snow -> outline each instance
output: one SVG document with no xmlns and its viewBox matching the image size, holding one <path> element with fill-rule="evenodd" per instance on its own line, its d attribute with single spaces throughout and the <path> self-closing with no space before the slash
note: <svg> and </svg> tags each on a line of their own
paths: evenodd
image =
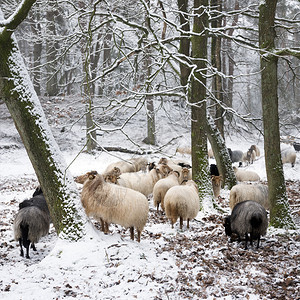
<svg viewBox="0 0 300 300">
<path fill-rule="evenodd" d="M 0 209 L 1 238 L 0 251 L 0 299 L 69 299 L 73 298 L 88 299 L 232 299 L 240 298 L 257 299 L 273 299 L 281 296 L 287 298 L 297 298 L 300 278 L 298 273 L 300 246 L 299 232 L 270 228 L 259 249 L 252 247 L 245 251 L 242 244 L 235 242 L 229 244 L 222 225 L 223 215 L 212 213 L 211 215 L 200 212 L 195 220 L 190 223 L 191 228 L 180 230 L 178 223 L 172 228 L 163 214 L 154 208 L 152 198 L 149 202 L 150 208 L 149 218 L 142 234 L 140 243 L 130 240 L 130 234 L 120 226 L 111 224 L 110 233 L 106 235 L 99 231 L 98 225 L 90 227 L 85 239 L 74 243 L 58 239 L 52 226 L 49 235 L 41 239 L 37 245 L 37 252 L 30 251 L 31 260 L 20 257 L 17 242 L 13 241 L 12 223 L 20 202 L 31 196 L 37 184 L 37 180 L 33 169 L 12 122 L 4 105 L 0 105 L 0 188 L 1 192 Z M 119 159 L 105 152 L 96 152 L 92 155 L 85 153 L 78 154 L 82 146 L 83 131 L 78 123 L 72 130 L 61 134 L 59 124 L 53 122 L 52 129 L 61 146 L 64 158 L 69 166 L 70 173 L 75 177 L 91 170 L 97 170 L 100 174 L 108 164 Z M 300 169 L 300 153 L 298 153 L 295 167 L 291 168 L 290 164 L 284 165 L 285 180 L 293 181 L 293 189 L 299 191 Z M 263 153 L 253 164 L 243 168 L 256 171 L 260 176 L 262 181 L 266 181 L 263 151 L 263 142 L 259 140 L 258 145 Z M 249 147 L 250 139 L 241 139 L 232 135 L 226 142 L 231 149 L 246 151 Z M 117 133 L 109 136 L 101 135 L 103 145 L 128 146 L 128 141 L 124 141 Z M 222 190 L 220 204 L 229 213 L 228 202 L 229 190 Z M 158 140 L 172 140 L 172 131 L 163 131 Z M 141 129 L 132 124 L 129 131 L 134 135 L 134 130 L 141 136 Z M 172 155 L 175 151 L 177 144 L 165 151 Z M 175 157 L 190 160 L 189 155 L 182 155 L 178 153 Z M 118 153 L 119 158 L 131 158 L 129 154 Z M 189 136 L 185 135 L 181 139 L 184 144 L 188 144 Z M 147 157 L 157 160 L 160 155 L 156 154 Z M 296 198 L 299 204 L 299 192 Z M 165 124 L 164 128 L 171 127 Z"/>
</svg>

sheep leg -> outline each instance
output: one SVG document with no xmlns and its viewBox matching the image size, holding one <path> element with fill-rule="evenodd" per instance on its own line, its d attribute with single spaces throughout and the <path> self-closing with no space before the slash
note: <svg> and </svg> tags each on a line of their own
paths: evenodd
<svg viewBox="0 0 300 300">
<path fill-rule="evenodd" d="M 20 256 L 22 256 L 23 258 L 24 254 L 24 253 L 22 245 L 22 240 L 20 237 L 19 241 L 20 249 Z"/>
<path fill-rule="evenodd" d="M 140 230 L 137 230 L 137 241 L 140 242 L 141 232 Z"/>
<path fill-rule="evenodd" d="M 27 246 L 26 244 L 26 258 L 29 259 L 30 259 L 29 252 L 30 247 L 30 243 L 29 242 Z"/>
<path fill-rule="evenodd" d="M 33 250 L 33 251 L 37 251 L 37 250 L 34 243 L 33 244 L 32 242 L 31 247 Z"/>
<path fill-rule="evenodd" d="M 105 232 L 105 222 L 100 218 L 101 227 L 101 231 Z"/>
<path fill-rule="evenodd" d="M 257 250 L 259 247 L 260 239 L 260 235 L 258 235 L 257 244 Z"/>
<path fill-rule="evenodd" d="M 250 233 L 250 245 L 253 246 L 253 233 Z"/>
<path fill-rule="evenodd" d="M 130 234 L 131 240 L 134 240 L 134 227 L 130 227 Z"/>
<path fill-rule="evenodd" d="M 187 219 L 187 227 L 189 230 L 189 219 Z"/>
<path fill-rule="evenodd" d="M 104 222 L 104 233 L 107 234 L 109 233 L 109 224 L 106 222 Z"/>
<path fill-rule="evenodd" d="M 246 232 L 245 237 L 245 250 L 249 249 L 247 248 L 248 240 L 248 235 Z"/>
<path fill-rule="evenodd" d="M 183 219 L 184 218 L 180 217 L 180 229 L 182 229 L 183 225 Z"/>
</svg>

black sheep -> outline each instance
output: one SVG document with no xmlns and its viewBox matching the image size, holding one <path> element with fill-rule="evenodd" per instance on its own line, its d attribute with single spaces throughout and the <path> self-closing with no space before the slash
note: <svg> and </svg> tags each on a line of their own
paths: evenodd
<svg viewBox="0 0 300 300">
<path fill-rule="evenodd" d="M 248 234 L 250 234 L 250 244 L 253 245 L 253 239 L 257 239 L 257 249 L 259 246 L 260 237 L 266 234 L 268 223 L 267 213 L 264 207 L 260 204 L 251 200 L 247 200 L 236 204 L 233 209 L 231 215 L 226 217 L 224 225 L 226 235 L 230 236 L 234 233 L 238 235 L 239 241 L 245 235 L 245 249 L 247 249 L 248 238 Z"/>
</svg>

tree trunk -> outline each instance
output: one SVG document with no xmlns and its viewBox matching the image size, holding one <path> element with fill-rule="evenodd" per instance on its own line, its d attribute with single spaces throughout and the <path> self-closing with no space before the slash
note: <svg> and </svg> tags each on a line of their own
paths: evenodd
<svg viewBox="0 0 300 300">
<path fill-rule="evenodd" d="M 194 63 L 197 67 L 192 82 L 190 98 L 191 106 L 191 144 L 192 156 L 193 178 L 199 186 L 200 198 L 202 202 L 202 206 L 205 210 L 206 202 L 210 207 L 213 199 L 212 186 L 209 174 L 209 169 L 207 149 L 206 120 L 206 78 L 207 68 L 206 64 L 207 60 L 207 37 L 204 31 L 208 26 L 208 16 L 204 9 L 208 6 L 208 0 L 194 0 L 194 14 L 195 12 L 193 31 L 195 33 L 203 33 L 200 35 L 193 35 L 192 40 L 192 51 Z"/>
<path fill-rule="evenodd" d="M 87 220 L 83 209 L 81 205 L 78 190 L 71 175 L 68 171 L 63 160 L 57 144 L 53 137 L 40 103 L 30 80 L 16 41 L 11 37 L 13 30 L 7 31 L 11 23 L 3 29 L 0 35 L 0 98 L 4 100 L 15 123 L 15 125 L 21 137 L 45 196 L 55 228 L 61 238 L 69 240 L 77 240 L 84 236 L 86 232 L 86 226 Z M 31 6 L 27 10 L 21 12 L 25 18 Z M 22 19 L 12 21 L 21 23 Z M 28 4 L 29 1 L 25 1 L 24 5 Z M 0 17 L 2 17 L 1 9 L 0 11 Z"/>
<path fill-rule="evenodd" d="M 224 140 L 224 110 L 222 106 L 223 98 L 223 92 L 222 77 L 220 76 L 222 63 L 221 60 L 221 37 L 217 35 L 212 37 L 211 50 L 211 55 L 212 65 L 217 71 L 213 78 L 213 93 L 215 98 L 218 103 L 216 104 L 215 119 L 215 123 Z M 222 17 L 217 14 L 221 14 L 222 10 L 222 5 L 220 0 L 212 0 L 211 5 L 213 9 L 219 12 L 212 14 L 213 19 L 211 23 L 212 28 L 221 28 L 222 22 Z"/>
<path fill-rule="evenodd" d="M 153 96 L 151 95 L 147 95 L 146 98 L 147 123 L 147 136 L 143 141 L 143 142 L 151 145 L 155 145 L 156 144 L 155 113 L 154 107 Z M 145 78 L 148 80 L 150 78 L 151 74 L 151 66 L 152 62 L 151 55 L 151 51 L 148 47 L 145 51 L 145 55 L 144 60 L 145 58 L 144 69 L 146 74 Z M 145 21 L 147 29 L 148 28 L 150 28 L 150 19 L 148 15 L 149 12 L 146 12 L 146 17 Z M 147 83 L 147 93 L 151 92 L 150 91 L 150 84 Z M 150 2 L 151 1 L 147 0 L 147 3 L 150 7 Z"/>
<path fill-rule="evenodd" d="M 179 49 L 179 53 L 183 55 L 182 59 L 185 60 L 190 56 L 190 38 L 186 37 L 188 34 L 190 30 L 190 26 L 187 13 L 188 5 L 188 0 L 178 0 L 177 3 L 178 3 L 178 7 L 180 20 L 180 28 L 185 32 L 181 32 L 181 36 Z M 190 74 L 190 70 L 188 66 L 187 67 L 184 63 L 180 63 L 180 78 L 181 84 L 184 88 L 186 94 L 187 90 L 188 78 Z"/>
<path fill-rule="evenodd" d="M 58 73 L 56 60 L 58 56 L 58 50 L 59 46 L 55 38 L 56 37 L 56 33 L 55 18 L 57 13 L 56 10 L 56 3 L 50 0 L 50 4 L 47 11 L 46 15 L 47 21 L 47 29 L 49 38 L 46 42 L 46 52 L 47 66 L 46 64 L 47 72 L 46 94 L 49 96 L 54 96 L 58 95 L 59 91 L 58 84 Z"/>
<path fill-rule="evenodd" d="M 213 118 L 209 116 L 207 118 L 207 132 L 208 138 L 212 148 L 220 175 L 222 176 L 223 180 L 222 187 L 227 186 L 228 190 L 238 183 L 234 172 L 232 167 L 232 163 L 224 140 L 216 125 L 215 126 Z"/>
<path fill-rule="evenodd" d="M 31 27 L 33 35 L 36 37 L 38 37 L 36 42 L 34 43 L 33 48 L 33 68 L 34 66 L 33 75 L 33 82 L 37 95 L 40 96 L 41 94 L 41 66 L 42 50 L 41 29 L 41 19 L 40 8 L 36 9 L 36 14 L 34 19 L 32 16 L 32 23 Z"/>
<path fill-rule="evenodd" d="M 81 40 L 81 45 L 83 68 L 84 76 L 82 84 L 83 86 L 83 96 L 85 100 L 86 108 L 85 114 L 86 120 L 86 147 L 88 152 L 89 152 L 95 149 L 97 145 L 97 140 L 96 127 L 93 120 L 94 105 L 93 101 L 94 97 L 93 90 L 94 90 L 94 86 L 92 82 L 93 71 L 92 69 L 93 65 L 91 62 L 92 55 L 91 53 L 93 38 L 92 24 L 96 14 L 96 6 L 94 6 L 94 10 L 91 15 L 89 20 L 84 16 L 80 16 L 78 23 L 79 23 L 82 31 L 82 35 L 87 38 Z M 79 5 L 81 9 L 88 9 L 85 5 L 84 1 L 80 1 Z"/>
<path fill-rule="evenodd" d="M 272 54 L 275 48 L 275 35 L 274 23 L 277 1 L 271 0 L 266 0 L 260 3 L 259 12 L 259 42 L 261 53 L 260 65 L 261 69 L 262 99 L 263 120 L 264 128 L 264 144 L 266 168 L 269 192 L 270 212 L 270 224 L 275 227 L 295 229 L 295 225 L 291 216 L 288 201 L 280 151 L 280 138 L 278 108 L 278 86 L 277 67 L 278 57 Z"/>
<path fill-rule="evenodd" d="M 223 90 L 227 92 L 224 95 L 224 100 L 225 104 L 229 107 L 233 107 L 233 86 L 234 84 L 233 79 L 235 62 L 234 61 L 234 52 L 232 46 L 232 41 L 230 37 L 229 39 L 225 39 L 223 43 L 223 53 L 227 52 L 227 59 L 225 60 L 225 55 L 223 55 L 223 70 L 224 74 L 228 76 L 224 81 L 223 84 Z M 237 26 L 238 20 L 239 15 L 237 14 L 233 17 L 233 21 L 231 27 L 228 32 L 228 36 L 233 36 L 234 31 L 234 27 Z M 235 12 L 239 10 L 239 0 L 235 0 L 234 8 Z M 231 113 L 230 113 L 226 115 L 229 122 L 232 122 L 232 117 L 233 117 Z M 226 60 L 228 64 L 228 71 L 225 66 L 225 62 Z M 224 17 L 224 23 L 225 21 L 224 27 L 226 27 L 226 20 Z M 229 10 L 228 6 L 226 10 Z"/>
</svg>

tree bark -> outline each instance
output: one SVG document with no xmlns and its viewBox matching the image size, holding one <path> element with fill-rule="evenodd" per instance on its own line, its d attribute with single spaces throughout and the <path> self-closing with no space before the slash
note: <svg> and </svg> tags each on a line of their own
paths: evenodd
<svg viewBox="0 0 300 300">
<path fill-rule="evenodd" d="M 187 60 L 190 55 L 190 39 L 188 36 L 190 29 L 190 24 L 188 18 L 187 12 L 188 6 L 188 0 L 177 0 L 179 13 L 180 23 L 180 27 L 183 32 L 181 32 L 181 36 L 179 49 L 179 53 L 183 55 L 182 60 Z M 186 65 L 184 63 L 180 63 L 180 78 L 181 84 L 184 88 L 186 94 L 187 90 L 188 78 L 190 74 L 190 68 Z"/>
<path fill-rule="evenodd" d="M 147 123 L 147 136 L 143 141 L 144 143 L 152 145 L 156 145 L 156 134 L 155 113 L 154 104 L 152 95 L 146 95 L 146 101 Z M 151 51 L 148 47 L 145 51 L 144 63 L 145 77 L 147 80 L 150 79 L 151 73 L 152 67 L 151 69 L 152 60 L 151 55 Z M 147 28 L 150 28 L 150 18 L 148 14 L 149 12 L 146 11 L 145 23 Z M 146 89 L 147 93 L 151 91 L 150 90 L 151 84 L 150 83 L 151 82 L 147 83 Z M 147 0 L 147 5 L 150 6 L 150 2 L 151 1 Z"/>
<path fill-rule="evenodd" d="M 259 9 L 259 42 L 261 54 L 260 64 L 261 72 L 262 98 L 262 104 L 264 131 L 264 140 L 265 160 L 269 192 L 270 212 L 270 224 L 275 227 L 295 229 L 295 225 L 291 216 L 288 201 L 280 151 L 280 138 L 278 108 L 278 86 L 277 67 L 278 57 L 272 54 L 275 48 L 275 36 L 274 21 L 275 17 L 277 0 L 266 0 L 261 3 Z"/>
<path fill-rule="evenodd" d="M 207 116 L 207 128 L 206 128 L 209 141 L 212 147 L 212 148 L 220 175 L 222 176 L 223 180 L 222 187 L 227 186 L 228 190 L 238 183 L 234 172 L 232 167 L 232 163 L 224 140 L 216 125 L 215 126 L 214 121 L 211 116 Z"/>
<path fill-rule="evenodd" d="M 217 71 L 213 78 L 213 92 L 214 96 L 217 101 L 215 115 L 215 123 L 224 140 L 225 137 L 224 134 L 224 110 L 222 106 L 223 98 L 223 89 L 222 78 L 220 75 L 222 67 L 221 56 L 221 37 L 217 34 L 212 37 L 211 48 L 211 55 L 212 65 Z M 213 9 L 218 11 L 218 13 L 213 13 L 212 15 L 213 19 L 211 23 L 212 28 L 221 28 L 222 22 L 222 17 L 217 15 L 222 13 L 222 5 L 220 0 L 212 0 L 211 5 Z"/>
<path fill-rule="evenodd" d="M 86 216 L 80 202 L 79 193 L 71 175 L 67 170 L 65 163 L 63 162 L 62 155 L 48 125 L 42 108 L 28 74 L 23 60 L 19 51 L 17 43 L 12 35 L 13 31 L 6 31 L 6 26 L 0 35 L 0 98 L 4 100 L 8 108 L 25 147 L 43 191 L 48 205 L 53 223 L 57 232 L 61 238 L 69 240 L 79 240 L 86 232 L 86 225 L 87 221 Z M 19 18 L 19 24 L 24 19 L 29 9 L 23 19 Z M 0 17 L 2 14 L 0 9 Z"/>
<path fill-rule="evenodd" d="M 57 13 L 57 9 L 55 1 L 50 0 L 50 4 L 46 13 L 47 23 L 47 29 L 49 38 L 46 42 L 46 52 L 47 66 L 46 64 L 47 73 L 46 94 L 49 96 L 57 96 L 59 92 L 58 83 L 58 73 L 56 60 L 58 56 L 58 50 L 59 46 L 55 38 L 57 33 L 56 32 L 55 20 Z"/>
<path fill-rule="evenodd" d="M 191 142 L 193 174 L 193 178 L 197 183 L 199 187 L 200 198 L 202 202 L 202 207 L 205 209 L 204 201 L 211 204 L 213 199 L 212 186 L 209 174 L 209 169 L 207 147 L 206 122 L 206 78 L 205 76 L 207 72 L 207 37 L 205 30 L 208 26 L 208 16 L 204 9 L 208 6 L 208 0 L 194 0 L 194 21 L 193 32 L 197 34 L 192 36 L 192 53 L 194 64 L 197 68 L 194 72 L 194 75 L 192 81 L 190 98 L 191 106 Z"/>
</svg>

